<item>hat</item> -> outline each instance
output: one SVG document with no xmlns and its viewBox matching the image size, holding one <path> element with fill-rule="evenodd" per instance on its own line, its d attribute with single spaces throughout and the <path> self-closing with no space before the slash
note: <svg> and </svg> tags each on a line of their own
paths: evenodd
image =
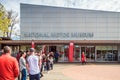
<svg viewBox="0 0 120 80">
<path fill-rule="evenodd" d="M 30 52 L 34 52 L 34 48 L 30 48 Z"/>
</svg>

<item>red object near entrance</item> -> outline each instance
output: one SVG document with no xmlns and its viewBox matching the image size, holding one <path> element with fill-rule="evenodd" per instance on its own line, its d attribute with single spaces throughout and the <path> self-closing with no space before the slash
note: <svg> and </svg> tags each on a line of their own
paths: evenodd
<svg viewBox="0 0 120 80">
<path fill-rule="evenodd" d="M 74 50 L 74 43 L 72 42 L 70 42 L 69 47 L 69 52 L 68 59 L 69 57 L 69 62 L 73 62 L 73 58 Z"/>
<path fill-rule="evenodd" d="M 31 48 L 35 48 L 35 44 L 33 40 L 31 43 Z"/>
<path fill-rule="evenodd" d="M 83 51 L 81 57 L 82 57 L 81 60 L 82 62 L 86 62 L 86 57 Z"/>
</svg>

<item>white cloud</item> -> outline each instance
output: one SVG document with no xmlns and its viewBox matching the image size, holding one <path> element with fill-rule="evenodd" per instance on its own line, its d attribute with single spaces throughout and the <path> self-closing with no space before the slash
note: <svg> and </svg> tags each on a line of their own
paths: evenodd
<svg viewBox="0 0 120 80">
<path fill-rule="evenodd" d="M 8 10 L 12 9 L 18 12 L 20 11 L 19 6 L 20 8 L 20 3 L 28 3 L 33 4 L 46 5 L 55 6 L 70 7 L 79 8 L 86 9 L 101 10 L 116 11 L 120 11 L 120 7 L 119 4 L 120 6 L 120 1 L 118 0 L 0 0 L 1 4 L 2 2 Z"/>
</svg>

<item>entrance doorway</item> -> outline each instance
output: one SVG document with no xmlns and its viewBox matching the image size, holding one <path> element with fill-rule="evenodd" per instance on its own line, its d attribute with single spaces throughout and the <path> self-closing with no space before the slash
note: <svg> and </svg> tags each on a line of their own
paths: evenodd
<svg viewBox="0 0 120 80">
<path fill-rule="evenodd" d="M 56 46 L 49 46 L 49 52 L 56 52 Z"/>
<path fill-rule="evenodd" d="M 74 57 L 74 62 L 80 62 L 81 58 L 81 47 L 79 45 L 75 45 L 74 50 L 74 54 L 73 59 Z"/>
<path fill-rule="evenodd" d="M 85 47 L 81 47 L 81 53 L 84 52 L 85 52 L 87 62 L 94 62 L 95 60 L 95 46 L 87 46 Z"/>
<path fill-rule="evenodd" d="M 80 62 L 81 60 L 81 55 L 83 51 L 85 53 L 87 62 L 94 62 L 95 60 L 95 46 L 83 46 L 75 45 L 74 47 L 74 51 L 73 55 L 74 53 L 73 58 L 73 62 Z M 50 51 L 54 52 L 58 51 L 59 55 L 60 54 L 59 58 L 59 62 L 68 62 L 69 48 L 69 46 L 67 45 L 62 46 L 64 45 L 57 45 L 55 46 L 49 46 L 49 53 Z"/>
</svg>

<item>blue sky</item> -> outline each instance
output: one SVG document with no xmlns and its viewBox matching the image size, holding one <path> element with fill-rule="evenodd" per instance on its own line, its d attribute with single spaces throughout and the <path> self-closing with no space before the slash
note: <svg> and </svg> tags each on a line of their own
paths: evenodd
<svg viewBox="0 0 120 80">
<path fill-rule="evenodd" d="M 120 12 L 120 0 L 0 0 L 0 3 L 2 3 L 6 9 L 6 10 L 10 10 L 12 9 L 14 11 L 18 12 L 18 13 L 20 17 L 20 3 L 25 3 L 32 4 L 43 5 L 56 6 L 67 7 L 76 8 L 85 9 L 98 10 L 111 11 Z M 14 30 L 19 36 L 20 32 L 20 29 L 19 22 L 16 26 L 15 24 L 16 30 Z M 14 34 L 13 36 L 15 37 Z"/>
</svg>

